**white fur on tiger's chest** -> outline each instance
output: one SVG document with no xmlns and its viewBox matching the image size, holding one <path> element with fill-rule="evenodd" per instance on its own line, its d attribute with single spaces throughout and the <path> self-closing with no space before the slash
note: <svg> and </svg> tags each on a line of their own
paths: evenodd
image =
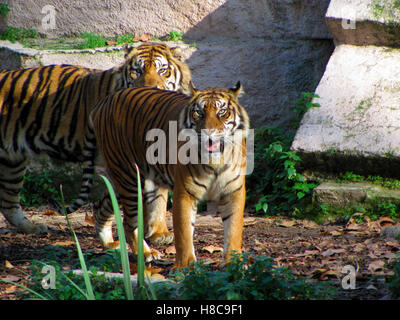
<svg viewBox="0 0 400 320">
<path fill-rule="evenodd" d="M 244 177 L 240 176 L 241 172 L 240 168 L 236 168 L 236 169 L 232 166 L 216 176 L 213 174 L 209 174 L 206 180 L 202 179 L 201 181 L 205 182 L 206 190 L 204 190 L 200 199 L 210 201 L 216 201 L 220 200 L 221 196 L 225 194 L 228 194 L 240 187 L 243 182 L 243 178 Z M 197 187 L 198 191 L 200 191 Z"/>
</svg>

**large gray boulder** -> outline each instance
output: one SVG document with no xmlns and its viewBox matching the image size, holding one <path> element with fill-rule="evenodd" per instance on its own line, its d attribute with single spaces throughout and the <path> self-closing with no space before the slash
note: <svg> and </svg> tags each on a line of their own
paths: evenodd
<svg viewBox="0 0 400 320">
<path fill-rule="evenodd" d="M 398 49 L 400 37 L 393 37 L 400 29 L 399 20 L 395 21 L 400 9 L 394 6 L 399 2 L 371 0 L 366 1 L 332 0 L 327 13 L 327 24 L 330 28 L 336 41 L 336 47 L 316 91 L 320 98 L 314 99 L 321 107 L 312 109 L 305 114 L 291 148 L 302 153 L 305 167 L 313 171 L 351 171 L 392 176 L 400 176 L 400 50 Z"/>
</svg>

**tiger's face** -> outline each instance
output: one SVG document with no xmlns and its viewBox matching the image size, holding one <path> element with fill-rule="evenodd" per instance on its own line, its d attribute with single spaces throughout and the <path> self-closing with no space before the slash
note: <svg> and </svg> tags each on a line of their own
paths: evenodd
<svg viewBox="0 0 400 320">
<path fill-rule="evenodd" d="M 137 47 L 125 47 L 125 58 L 127 65 L 128 78 L 129 80 L 128 86 L 133 86 L 138 87 L 149 86 L 167 90 L 176 91 L 189 94 L 190 71 L 188 67 L 183 61 L 181 49 L 177 47 L 171 48 L 163 44 L 150 44 L 143 44 Z"/>
<path fill-rule="evenodd" d="M 239 105 L 238 98 L 242 92 L 242 87 L 239 81 L 235 88 L 230 89 L 210 88 L 203 90 L 196 90 L 191 85 L 192 96 L 190 104 L 183 119 L 181 115 L 181 125 L 187 129 L 194 129 L 198 137 L 199 152 L 206 155 L 211 158 L 218 159 L 222 157 L 227 148 L 231 149 L 241 143 L 247 137 L 247 133 L 249 126 L 249 119 L 247 113 L 243 107 Z"/>
</svg>

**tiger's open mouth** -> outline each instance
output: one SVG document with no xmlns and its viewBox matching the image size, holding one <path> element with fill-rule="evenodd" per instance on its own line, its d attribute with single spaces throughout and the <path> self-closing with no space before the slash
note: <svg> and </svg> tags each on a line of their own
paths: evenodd
<svg viewBox="0 0 400 320">
<path fill-rule="evenodd" d="M 214 140 L 210 138 L 205 142 L 205 147 L 207 152 L 208 150 L 208 153 L 223 153 L 224 149 L 224 141 L 225 140 L 221 139 Z"/>
</svg>

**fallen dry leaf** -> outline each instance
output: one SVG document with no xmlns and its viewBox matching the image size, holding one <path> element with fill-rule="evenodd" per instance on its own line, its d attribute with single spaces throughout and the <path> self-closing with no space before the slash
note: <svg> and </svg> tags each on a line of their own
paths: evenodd
<svg viewBox="0 0 400 320">
<path fill-rule="evenodd" d="M 318 251 L 320 250 L 305 250 L 304 253 L 295 254 L 294 256 L 297 257 L 311 257 L 320 252 Z"/>
<path fill-rule="evenodd" d="M 8 275 L 4 277 L 1 277 L 0 279 L 4 281 L 15 282 L 19 281 L 21 278 L 17 276 L 13 275 Z"/>
<path fill-rule="evenodd" d="M 5 266 L 7 269 L 11 269 L 14 268 L 14 265 L 10 262 L 7 260 L 5 260 Z"/>
<path fill-rule="evenodd" d="M 300 220 L 302 221 L 297 221 L 302 225 L 304 226 L 302 227 L 309 228 L 314 228 L 318 227 L 318 224 L 316 222 L 309 220 Z"/>
<path fill-rule="evenodd" d="M 277 223 L 278 226 L 285 227 L 292 227 L 294 226 L 296 222 L 293 220 L 292 220 L 285 219 Z"/>
<path fill-rule="evenodd" d="M 385 245 L 395 248 L 399 248 L 399 243 L 395 241 L 387 240 L 389 241 L 385 241 Z"/>
<path fill-rule="evenodd" d="M 64 241 L 58 241 L 54 242 L 53 246 L 54 245 L 65 246 L 75 245 L 75 242 L 72 240 L 66 240 Z"/>
<path fill-rule="evenodd" d="M 321 253 L 321 255 L 326 257 L 327 256 L 331 256 L 335 254 L 339 254 L 345 252 L 345 249 L 335 249 L 329 248 L 331 249 L 328 249 Z"/>
<path fill-rule="evenodd" d="M 374 260 L 368 265 L 368 269 L 371 273 L 372 272 L 382 271 L 384 267 L 385 263 L 383 260 Z"/>
<path fill-rule="evenodd" d="M 106 45 L 115 45 L 118 43 L 115 41 L 106 41 Z"/>
<path fill-rule="evenodd" d="M 386 217 L 385 216 L 380 218 L 377 221 L 377 222 L 381 228 L 382 228 L 389 225 L 393 225 L 397 224 L 391 219 L 392 218 Z"/>
<path fill-rule="evenodd" d="M 331 240 L 324 240 L 319 243 L 319 247 L 323 248 L 327 247 L 334 246 L 335 242 Z"/>
<path fill-rule="evenodd" d="M 343 229 L 339 228 L 338 229 L 332 230 L 325 230 L 321 231 L 321 234 L 324 235 L 339 236 L 343 235 Z"/>
<path fill-rule="evenodd" d="M 210 246 L 203 247 L 202 250 L 209 252 L 211 254 L 215 252 L 222 252 L 223 250 L 223 248 L 222 247 L 218 247 L 213 245 L 208 245 Z"/>
<path fill-rule="evenodd" d="M 16 292 L 19 287 L 15 285 L 10 285 L 12 286 L 8 286 L 5 290 L 5 293 L 10 294 L 11 294 L 15 292 Z"/>
<path fill-rule="evenodd" d="M 56 211 L 51 209 L 47 209 L 43 211 L 42 215 L 48 216 L 61 215 Z"/>
<path fill-rule="evenodd" d="M 336 270 L 321 268 L 323 269 L 318 269 L 314 270 L 311 274 L 312 278 L 322 280 L 324 280 L 330 277 L 334 277 L 336 278 L 340 277 L 340 272 Z"/>
<path fill-rule="evenodd" d="M 257 219 L 247 218 L 244 221 L 244 227 L 249 226 L 255 225 L 257 223 Z"/>
</svg>

